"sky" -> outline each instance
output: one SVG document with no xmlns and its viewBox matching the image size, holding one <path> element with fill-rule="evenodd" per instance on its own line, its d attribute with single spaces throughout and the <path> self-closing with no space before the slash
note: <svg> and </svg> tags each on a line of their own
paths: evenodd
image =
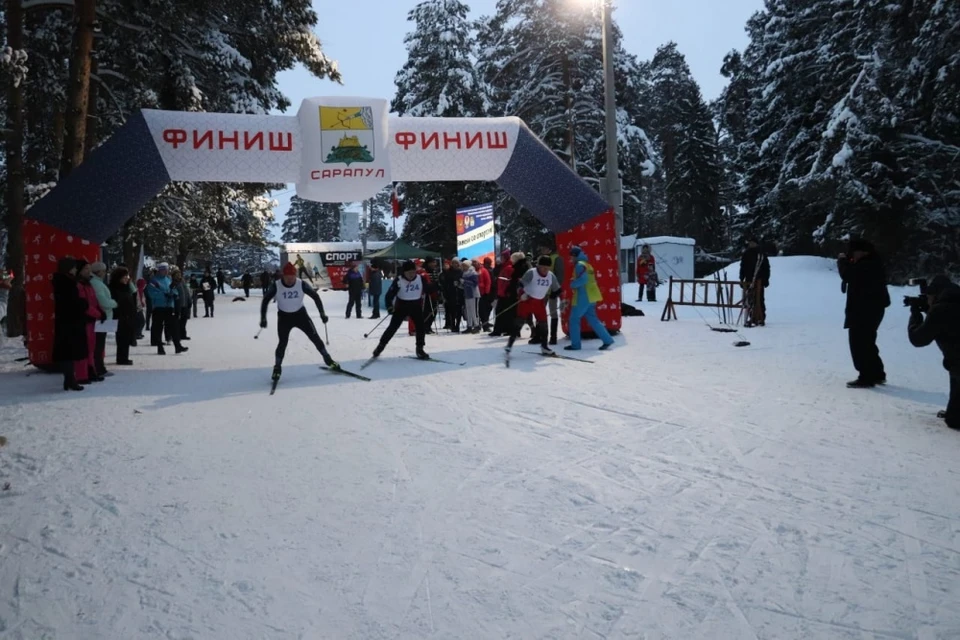
<svg viewBox="0 0 960 640">
<path fill-rule="evenodd" d="M 292 103 L 287 115 L 295 115 L 303 98 L 321 96 L 354 96 L 392 99 L 395 91 L 394 77 L 406 61 L 404 36 L 414 26 L 407 21 L 407 14 L 419 0 L 312 0 L 320 21 L 315 30 L 328 57 L 337 60 L 343 77 L 342 86 L 328 80 L 317 80 L 301 68 L 279 74 L 279 86 Z M 650 60 L 660 45 L 674 40 L 684 55 L 707 101 L 718 97 L 727 81 L 718 73 L 725 54 L 733 49 L 743 49 L 748 42 L 744 27 L 749 17 L 763 6 L 763 0 L 618 0 L 613 17 L 623 33 L 625 49 L 643 60 Z M 467 0 L 473 18 L 495 13 L 496 0 Z M 294 190 L 290 184 L 287 190 L 273 195 L 281 204 L 276 210 L 277 220 L 281 224 Z M 568 0 L 573 3 L 592 0 Z"/>
</svg>

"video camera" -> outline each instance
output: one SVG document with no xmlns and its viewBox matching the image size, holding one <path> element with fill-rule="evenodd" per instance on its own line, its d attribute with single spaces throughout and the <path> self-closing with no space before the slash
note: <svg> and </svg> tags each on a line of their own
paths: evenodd
<svg viewBox="0 0 960 640">
<path fill-rule="evenodd" d="M 920 291 L 920 296 L 904 296 L 903 303 L 904 307 L 910 307 L 912 311 L 927 312 L 929 308 L 928 300 L 926 296 L 927 288 L 928 283 L 926 279 L 917 278 L 908 280 L 908 286 L 918 286 Z"/>
</svg>

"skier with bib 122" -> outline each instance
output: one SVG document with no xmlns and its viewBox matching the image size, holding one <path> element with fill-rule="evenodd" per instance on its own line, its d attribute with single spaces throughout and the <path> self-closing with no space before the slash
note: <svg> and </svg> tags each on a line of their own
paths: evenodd
<svg viewBox="0 0 960 640">
<path fill-rule="evenodd" d="M 328 322 L 321 299 L 315 290 L 305 282 L 298 278 L 296 266 L 288 262 L 283 268 L 282 277 L 270 286 L 261 304 L 261 328 L 267 328 L 267 308 L 271 301 L 276 297 L 279 340 L 275 355 L 275 365 L 272 377 L 274 381 L 279 380 L 281 373 L 281 367 L 291 330 L 296 328 L 305 333 L 320 353 L 327 367 L 334 370 L 339 369 L 339 364 L 330 356 L 311 319 L 304 305 L 307 297 L 311 298 L 317 306 L 323 324 Z"/>
<path fill-rule="evenodd" d="M 408 260 L 402 264 L 401 273 L 394 280 L 387 292 L 385 298 L 388 313 L 392 315 L 390 322 L 373 353 L 373 358 L 379 357 L 404 320 L 409 317 L 414 325 L 416 337 L 416 358 L 429 361 L 430 357 L 424 350 L 425 342 L 425 315 L 424 310 L 425 296 L 431 292 L 427 290 L 431 285 L 428 280 L 419 273 L 415 264 Z"/>
</svg>

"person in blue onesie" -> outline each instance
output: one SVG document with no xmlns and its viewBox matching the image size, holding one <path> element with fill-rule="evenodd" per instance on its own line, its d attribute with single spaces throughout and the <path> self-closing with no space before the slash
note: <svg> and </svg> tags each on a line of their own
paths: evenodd
<svg viewBox="0 0 960 640">
<path fill-rule="evenodd" d="M 572 305 L 569 320 L 569 333 L 571 344 L 563 348 L 567 350 L 576 351 L 581 349 L 581 321 L 584 317 L 594 332 L 603 342 L 599 350 L 606 350 L 615 342 L 596 314 L 596 304 L 602 300 L 602 294 L 597 283 L 593 267 L 588 263 L 588 258 L 579 246 L 573 246 L 570 250 L 570 256 L 576 261 L 570 287 L 572 291 Z"/>
</svg>

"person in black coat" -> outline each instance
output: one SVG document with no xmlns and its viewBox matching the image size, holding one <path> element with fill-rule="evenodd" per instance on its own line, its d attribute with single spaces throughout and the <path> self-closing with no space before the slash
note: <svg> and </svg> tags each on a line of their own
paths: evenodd
<svg viewBox="0 0 960 640">
<path fill-rule="evenodd" d="M 86 360 L 89 354 L 86 328 L 87 324 L 87 302 L 80 296 L 76 279 L 77 265 L 73 258 L 63 258 L 58 263 L 58 268 L 52 279 L 55 309 L 53 358 L 64 374 L 63 389 L 80 391 L 85 388 L 78 384 L 75 373 L 75 361 Z"/>
<path fill-rule="evenodd" d="M 383 273 L 378 263 L 371 262 L 368 272 L 368 290 L 372 300 L 373 311 L 370 317 L 375 319 L 380 317 L 380 299 L 382 292 Z"/>
<path fill-rule="evenodd" d="M 363 275 L 359 272 L 358 263 L 352 263 L 344 278 L 347 285 L 349 298 L 345 316 L 348 320 L 355 305 L 356 309 L 356 318 L 362 318 L 362 301 L 364 289 L 364 282 Z"/>
<path fill-rule="evenodd" d="M 859 374 L 857 379 L 846 384 L 851 388 L 868 388 L 886 382 L 885 368 L 876 343 L 878 330 L 885 314 L 885 310 L 890 304 L 885 265 L 872 244 L 864 240 L 856 239 L 849 242 L 849 254 L 841 253 L 838 258 L 838 269 L 846 294 L 845 324 L 844 328 L 848 329 L 850 350 L 854 366 Z"/>
<path fill-rule="evenodd" d="M 208 268 L 200 282 L 205 311 L 204 317 L 214 317 L 214 308 L 215 298 L 217 291 L 217 282 L 211 274 Z"/>
<path fill-rule="evenodd" d="M 114 316 L 118 323 L 116 335 L 117 350 L 116 355 L 116 365 L 128 366 L 134 364 L 129 358 L 129 349 L 135 342 L 137 326 L 137 308 L 136 301 L 130 287 L 130 271 L 125 267 L 117 267 L 111 274 L 109 285 L 111 295 L 118 305 L 114 310 Z"/>
<path fill-rule="evenodd" d="M 247 270 L 242 276 L 241 281 L 242 287 L 244 291 L 245 298 L 249 298 L 250 290 L 253 285 L 253 276 Z"/>
<path fill-rule="evenodd" d="M 770 265 L 768 256 L 755 237 L 751 237 L 748 241 L 748 247 L 742 256 L 740 264 L 739 279 L 744 292 L 744 302 L 747 313 L 746 327 L 764 326 L 766 317 L 765 296 L 765 289 L 769 286 L 770 276 Z"/>
<path fill-rule="evenodd" d="M 930 283 L 926 291 L 929 310 L 925 318 L 919 308 L 913 306 L 908 327 L 908 338 L 915 347 L 925 347 L 935 341 L 943 356 L 943 367 L 949 372 L 950 382 L 950 393 L 947 408 L 938 414 L 951 429 L 960 430 L 960 288 L 943 275 L 937 275 Z"/>
</svg>

